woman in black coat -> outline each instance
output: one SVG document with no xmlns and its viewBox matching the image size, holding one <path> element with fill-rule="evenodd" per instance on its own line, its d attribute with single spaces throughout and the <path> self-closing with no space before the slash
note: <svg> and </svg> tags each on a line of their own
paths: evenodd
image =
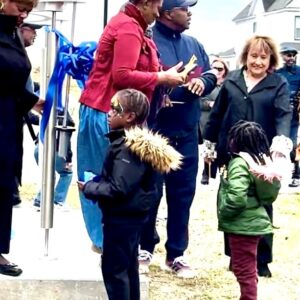
<svg viewBox="0 0 300 300">
<path fill-rule="evenodd" d="M 23 141 L 23 117 L 34 105 L 37 110 L 42 103 L 39 98 L 25 89 L 25 85 L 30 73 L 31 67 L 30 63 L 18 34 L 17 28 L 23 21 L 27 17 L 29 12 L 37 5 L 37 0 L 0 0 L 0 102 L 0 273 L 5 275 L 16 276 L 21 274 L 22 270 L 15 265 L 9 262 L 2 254 L 9 254 L 11 231 L 12 217 L 13 195 L 16 176 L 21 181 L 22 161 L 23 149 L 22 145 Z"/>
<path fill-rule="evenodd" d="M 205 128 L 204 137 L 205 140 L 216 143 L 217 157 L 217 162 L 220 167 L 227 164 L 230 158 L 226 149 L 228 133 L 234 124 L 241 120 L 253 121 L 261 125 L 265 132 L 270 144 L 275 136 L 285 135 L 287 138 L 289 135 L 291 116 L 291 111 L 289 103 L 289 93 L 287 81 L 278 74 L 273 72 L 277 66 L 279 61 L 279 55 L 273 40 L 265 36 L 253 36 L 245 45 L 242 51 L 241 58 L 242 68 L 229 73 L 222 87 L 211 112 L 208 122 Z M 257 263 L 259 276 L 271 277 L 271 273 L 267 265 L 272 261 L 272 251 L 273 235 L 266 235 L 260 241 L 258 247 Z M 272 221 L 273 212 L 272 205 L 267 205 L 265 208 Z M 230 252 L 225 238 L 225 253 L 229 255 Z"/>
</svg>

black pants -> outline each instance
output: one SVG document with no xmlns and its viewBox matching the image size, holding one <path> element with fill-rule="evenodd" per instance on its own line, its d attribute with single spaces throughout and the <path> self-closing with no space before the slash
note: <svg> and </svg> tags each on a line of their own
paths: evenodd
<svg viewBox="0 0 300 300">
<path fill-rule="evenodd" d="M 273 238 L 273 234 L 268 234 L 263 236 L 262 236 L 260 240 L 259 241 L 257 251 L 257 265 L 267 264 L 272 262 L 272 256 Z M 229 256 L 231 256 L 231 251 L 229 245 L 228 236 L 225 232 L 224 236 L 225 254 Z M 273 209 L 272 205 L 268 205 L 264 206 L 272 222 L 273 222 Z"/>
<path fill-rule="evenodd" d="M 104 224 L 103 229 L 103 238 L 102 271 L 104 283 L 105 285 L 109 300 L 140 300 L 140 287 L 138 267 L 138 249 L 142 225 L 133 225 L 123 224 L 119 225 L 109 224 Z"/>
<path fill-rule="evenodd" d="M 184 156 L 183 164 L 179 170 L 173 171 L 159 178 L 157 182 L 158 196 L 152 209 L 148 220 L 143 228 L 141 240 L 141 249 L 153 253 L 155 245 L 159 242 L 159 237 L 155 228 L 156 218 L 159 205 L 163 192 L 163 182 L 165 183 L 167 207 L 168 207 L 167 226 L 167 240 L 165 246 L 167 254 L 167 260 L 171 260 L 183 255 L 188 246 L 189 238 L 189 234 L 188 229 L 189 225 L 190 209 L 195 194 L 196 186 L 196 180 L 198 169 L 198 137 L 196 129 L 183 137 L 169 137 L 171 145 Z"/>
<path fill-rule="evenodd" d="M 19 185 L 19 181 L 17 177 L 15 177 L 15 185 L 13 195 L 13 205 L 16 205 L 21 203 L 19 188 L 20 184 Z"/>
<path fill-rule="evenodd" d="M 209 164 L 205 162 L 204 164 L 204 168 L 202 174 L 202 176 L 207 176 L 208 178 L 210 174 L 211 178 L 216 178 L 217 170 L 218 170 L 218 166 L 217 162 L 213 161 L 210 166 L 211 170 L 209 172 Z"/>
<path fill-rule="evenodd" d="M 0 203 L 0 254 L 5 254 L 9 253 L 10 244 L 11 232 L 12 218 L 13 196 L 13 184 L 10 189 L 8 186 L 0 186 L 0 198 L 1 196 Z"/>
</svg>

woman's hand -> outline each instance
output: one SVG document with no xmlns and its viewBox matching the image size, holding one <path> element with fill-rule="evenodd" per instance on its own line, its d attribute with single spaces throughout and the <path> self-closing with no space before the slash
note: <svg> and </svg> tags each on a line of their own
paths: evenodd
<svg viewBox="0 0 300 300">
<path fill-rule="evenodd" d="M 185 83 L 185 76 L 182 74 L 178 73 L 178 70 L 182 67 L 183 63 L 181 62 L 166 71 L 162 71 L 158 72 L 158 83 L 161 84 L 165 84 L 169 86 L 174 87 L 181 85 Z"/>
<path fill-rule="evenodd" d="M 42 114 L 44 105 L 45 104 L 45 100 L 43 99 L 39 99 L 37 103 L 33 106 L 33 110 L 34 110 L 40 114 Z"/>
</svg>

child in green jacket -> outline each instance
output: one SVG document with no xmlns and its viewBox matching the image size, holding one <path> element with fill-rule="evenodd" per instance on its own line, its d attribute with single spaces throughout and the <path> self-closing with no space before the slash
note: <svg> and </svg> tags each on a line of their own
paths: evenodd
<svg viewBox="0 0 300 300">
<path fill-rule="evenodd" d="M 218 229 L 228 234 L 231 253 L 232 270 L 238 281 L 240 286 L 241 295 L 240 299 L 257 300 L 257 249 L 258 243 L 262 235 L 268 234 L 272 233 L 272 223 L 263 205 L 272 203 L 277 197 L 280 187 L 280 176 L 276 172 L 271 157 L 268 141 L 264 131 L 259 124 L 254 122 L 240 121 L 229 131 L 228 144 L 228 149 L 232 154 L 232 158 L 228 165 L 228 169 L 223 169 L 221 173 L 221 183 L 218 195 Z"/>
</svg>

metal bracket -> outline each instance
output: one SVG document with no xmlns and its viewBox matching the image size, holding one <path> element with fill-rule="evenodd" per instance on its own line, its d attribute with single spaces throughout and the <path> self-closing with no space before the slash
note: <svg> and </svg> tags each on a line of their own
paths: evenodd
<svg viewBox="0 0 300 300">
<path fill-rule="evenodd" d="M 40 0 L 38 5 L 36 9 L 36 11 L 51 11 L 62 12 L 64 8 L 64 4 L 71 3 L 84 3 L 87 1 L 85 0 Z"/>
</svg>

